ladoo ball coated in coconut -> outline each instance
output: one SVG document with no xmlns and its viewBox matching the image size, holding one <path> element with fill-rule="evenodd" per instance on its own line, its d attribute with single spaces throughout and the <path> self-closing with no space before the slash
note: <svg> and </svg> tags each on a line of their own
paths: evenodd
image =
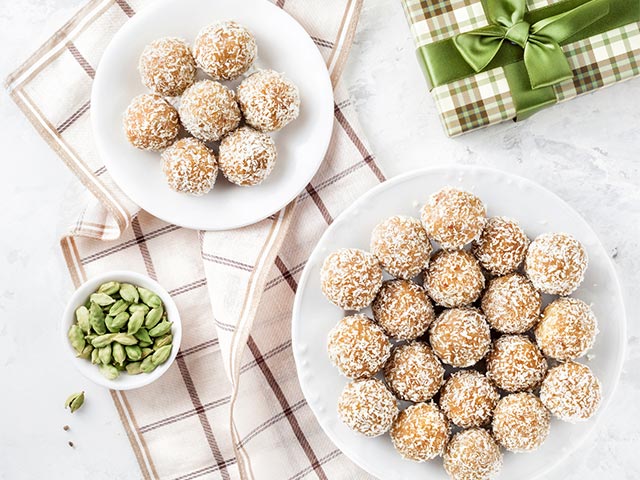
<svg viewBox="0 0 640 480">
<path fill-rule="evenodd" d="M 193 46 L 193 54 L 199 67 L 215 79 L 232 80 L 246 72 L 253 63 L 257 55 L 257 45 L 254 37 L 247 28 L 233 21 L 221 21 L 205 27 L 198 33 Z"/>
<path fill-rule="evenodd" d="M 409 280 L 393 280 L 384 282 L 373 302 L 372 309 L 375 320 L 389 336 L 402 340 L 412 340 L 424 334 L 435 317 L 433 306 L 424 289 Z"/>
<path fill-rule="evenodd" d="M 452 480 L 489 480 L 494 479 L 501 469 L 503 462 L 503 456 L 498 445 L 487 430 L 480 428 L 474 428 L 456 433 L 447 446 L 444 458 L 444 468 Z"/>
<path fill-rule="evenodd" d="M 371 237 L 370 250 L 379 260 L 383 268 L 396 278 L 408 280 L 416 276 L 423 270 L 427 268 L 432 250 L 432 248 L 426 233 L 419 220 L 411 217 L 403 216 L 393 216 L 378 224 L 373 230 Z"/>
<path fill-rule="evenodd" d="M 328 350 L 331 361 L 345 376 L 356 379 L 369 378 L 378 372 L 384 365 L 390 355 L 391 349 L 391 344 L 381 328 L 365 315 L 354 315 L 343 318 L 330 332 L 328 338 Z"/>
<path fill-rule="evenodd" d="M 264 181 L 274 168 L 277 155 L 275 144 L 271 138 L 267 135 L 245 126 L 239 128 L 223 138 L 219 150 L 219 164 L 223 174 L 230 182 L 242 186 L 250 186 L 257 185 Z"/>
<path fill-rule="evenodd" d="M 233 91 L 217 82 L 209 80 L 203 80 L 195 83 L 184 92 L 179 109 L 180 119 L 187 130 L 195 137 L 203 141 L 217 141 L 237 127 L 241 119 L 241 114 L 234 95 Z"/>
<path fill-rule="evenodd" d="M 407 459 L 420 462 L 430 460 L 443 454 L 450 435 L 450 424 L 435 404 L 431 403 L 419 403 L 408 407 L 399 414 L 390 431 L 391 438 L 394 446 L 401 456 Z"/>
<path fill-rule="evenodd" d="M 259 131 L 268 132 L 279 130 L 298 117 L 300 105 L 300 98 L 297 86 L 290 80 L 283 75 L 273 70 L 260 70 L 246 78 L 237 89 L 238 102 L 248 124 Z"/>
<path fill-rule="evenodd" d="M 486 355 L 491 344 L 490 329 L 483 315 L 477 309 L 469 308 L 457 308 L 443 311 L 432 324 L 429 331 L 429 337 L 430 343 L 435 353 L 444 363 L 456 367 L 468 367 L 474 365 Z"/>
<path fill-rule="evenodd" d="M 531 390 L 538 386 L 546 374 L 548 366 L 546 360 L 536 345 L 523 335 L 503 335 L 494 342 L 492 348 L 487 357 L 487 377 L 499 388 L 508 392 L 517 392 Z"/>
<path fill-rule="evenodd" d="M 527 452 L 535 450 L 545 441 L 550 429 L 550 414 L 538 397 L 530 393 L 518 393 L 505 396 L 498 403 L 494 412 L 492 427 L 493 434 L 498 443 L 511 452 Z"/>
<path fill-rule="evenodd" d="M 334 252 L 325 259 L 320 273 L 322 290 L 327 299 L 344 310 L 360 310 L 370 305 L 382 285 L 382 270 L 375 256 L 361 249 L 341 249 Z"/>
<path fill-rule="evenodd" d="M 558 295 L 569 295 L 582 283 L 588 262 L 587 254 L 583 245 L 571 235 L 564 233 L 547 233 L 539 236 L 530 244 L 525 261 L 525 270 L 533 285 L 543 293 Z"/>
<path fill-rule="evenodd" d="M 469 192 L 449 187 L 445 187 L 431 196 L 428 202 L 422 207 L 421 219 L 429 237 L 439 242 L 443 249 L 448 250 L 460 249 L 465 245 L 479 238 L 485 225 L 486 219 L 486 208 L 481 200 Z"/>
<path fill-rule="evenodd" d="M 375 378 L 363 380 L 357 380 L 346 385 L 343 390 L 338 402 L 338 413 L 341 420 L 351 429 L 368 437 L 374 437 L 384 434 L 391 426 L 398 413 L 397 401 L 392 394 L 381 381 Z"/>
<path fill-rule="evenodd" d="M 523 333 L 535 326 L 539 319 L 542 299 L 540 294 L 526 277 L 517 273 L 491 279 L 482 297 L 481 307 L 491 327 L 503 333 Z"/>
<path fill-rule="evenodd" d="M 162 162 L 162 170 L 171 189 L 180 192 L 196 195 L 201 195 L 210 191 L 213 187 L 216 180 L 218 169 L 214 155 L 205 144 L 194 138 L 184 138 L 177 141 L 163 152 L 161 156 Z"/>
<path fill-rule="evenodd" d="M 140 57 L 138 67 L 142 82 L 147 88 L 160 95 L 172 97 L 181 95 L 185 89 L 194 83 L 196 75 L 196 65 L 189 48 L 185 42 L 177 38 L 165 37 L 154 41 L 145 47 Z"/>
<path fill-rule="evenodd" d="M 500 396 L 498 392 L 487 378 L 480 372 L 473 370 L 464 370 L 453 373 L 445 383 L 440 394 L 440 406 L 445 414 L 453 423 L 462 428 L 479 427 L 489 423 Z"/>
<path fill-rule="evenodd" d="M 440 251 L 435 254 L 430 262 L 429 269 L 425 272 L 424 285 L 430 297 L 439 305 L 449 308 L 466 306 L 477 300 L 485 287 L 485 278 L 478 262 L 469 252 L 462 250 L 456 251 Z"/>
<path fill-rule="evenodd" d="M 589 419 L 596 413 L 601 401 L 601 388 L 600 383 L 591 370 L 585 365 L 570 361 L 559 365 L 551 369 L 542 384 L 540 392 L 540 398 L 543 404 L 559 419 L 573 423 Z"/>
<path fill-rule="evenodd" d="M 559 298 L 545 308 L 540 321 L 535 330 L 536 342 L 544 354 L 554 359 L 562 361 L 575 359 L 585 354 L 593 345 L 598 332 L 596 318 L 588 304 L 578 299 L 572 298 Z"/>
<path fill-rule="evenodd" d="M 398 346 L 393 349 L 391 356 L 384 369 L 385 382 L 396 395 L 400 399 L 415 402 L 422 402 L 430 400 L 439 390 L 443 382 L 444 370 L 440 362 L 427 343 L 417 341 Z"/>
<path fill-rule="evenodd" d="M 488 219 L 480 237 L 472 245 L 472 252 L 487 271 L 494 275 L 505 275 L 516 271 L 525 258 L 529 241 L 525 233 L 515 220 L 502 217 L 493 217 Z"/>
<path fill-rule="evenodd" d="M 134 97 L 124 113 L 123 124 L 127 140 L 136 148 L 147 150 L 162 150 L 173 143 L 179 132 L 179 122 L 178 111 L 160 96 L 155 94 L 143 94 Z"/>
</svg>

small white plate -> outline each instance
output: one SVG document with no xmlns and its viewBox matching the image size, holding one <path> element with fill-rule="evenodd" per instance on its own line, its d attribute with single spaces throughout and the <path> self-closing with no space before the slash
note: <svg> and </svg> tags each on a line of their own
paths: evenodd
<svg viewBox="0 0 640 480">
<path fill-rule="evenodd" d="M 578 213 L 557 196 L 539 185 L 523 178 L 487 168 L 458 166 L 426 169 L 408 173 L 381 184 L 364 195 L 338 217 L 324 234 L 310 257 L 300 280 L 293 309 L 292 326 L 293 351 L 303 392 L 320 425 L 335 444 L 353 461 L 369 473 L 385 480 L 415 478 L 447 479 L 440 459 L 424 463 L 415 463 L 401 458 L 392 445 L 388 434 L 372 439 L 356 434 L 341 423 L 336 412 L 337 399 L 347 381 L 330 362 L 326 350 L 326 339 L 329 331 L 345 313 L 322 297 L 319 274 L 323 259 L 336 248 L 355 247 L 368 250 L 370 234 L 376 224 L 395 213 L 419 217 L 419 210 L 431 194 L 448 184 L 474 192 L 486 203 L 489 216 L 503 215 L 517 219 L 530 238 L 545 232 L 560 231 L 572 234 L 586 246 L 590 261 L 583 283 L 573 295 L 591 304 L 598 319 L 600 332 L 588 358 L 579 359 L 591 367 L 602 383 L 604 399 L 596 418 L 574 425 L 553 419 L 550 436 L 538 451 L 525 454 L 506 454 L 500 479 L 539 479 L 575 450 L 589 434 L 613 394 L 621 372 L 626 340 L 626 321 L 621 291 L 612 263 L 595 233 Z"/>
<path fill-rule="evenodd" d="M 93 84 L 91 100 L 91 117 L 96 144 L 108 171 L 120 188 L 140 207 L 162 220 L 189 228 L 208 230 L 226 230 L 255 223 L 278 211 L 297 196 L 309 182 L 321 164 L 328 146 L 333 126 L 333 91 L 324 60 L 306 31 L 289 15 L 266 0 L 160 0 L 147 7 L 126 23 L 114 37 L 101 58 Z M 122 121 L 123 112 L 133 97 L 147 91 L 141 82 L 137 68 L 139 56 L 147 44 L 160 37 L 173 36 L 182 38 L 191 43 L 201 28 L 214 21 L 232 19 L 247 26 L 256 37 L 258 48 L 256 67 L 273 69 L 283 73 L 298 85 L 301 98 L 300 116 L 280 131 L 272 134 L 278 151 L 278 158 L 273 172 L 260 186 L 241 187 L 230 184 L 220 174 L 213 190 L 201 198 L 169 190 L 160 167 L 160 153 L 137 150 L 128 143 L 123 132 Z M 233 88 L 239 82 L 225 83 Z"/>
<path fill-rule="evenodd" d="M 63 314 L 61 324 L 61 330 L 63 346 L 70 360 L 83 375 L 95 383 L 114 390 L 129 390 L 139 388 L 149 384 L 161 377 L 169 368 L 175 359 L 180 347 L 182 335 L 182 328 L 180 316 L 176 305 L 170 295 L 159 283 L 144 275 L 131 271 L 111 271 L 93 277 L 81 285 L 70 298 Z M 158 295 L 162 300 L 167 316 L 167 320 L 173 322 L 171 332 L 173 336 L 171 353 L 167 361 L 148 374 L 144 373 L 133 375 L 123 372 L 114 380 L 109 380 L 101 374 L 97 365 L 92 364 L 89 360 L 78 358 L 67 336 L 68 330 L 75 321 L 75 310 L 86 302 L 90 295 L 96 291 L 100 285 L 110 281 L 117 281 L 121 283 L 129 283 L 149 289 Z"/>
</svg>

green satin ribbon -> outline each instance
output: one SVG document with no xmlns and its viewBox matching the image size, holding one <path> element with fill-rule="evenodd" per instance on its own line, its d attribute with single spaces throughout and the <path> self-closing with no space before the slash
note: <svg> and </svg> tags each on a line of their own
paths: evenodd
<svg viewBox="0 0 640 480">
<path fill-rule="evenodd" d="M 506 40 L 522 48 L 524 62 L 532 88 L 547 87 L 572 78 L 572 70 L 559 44 L 584 29 L 609 13 L 609 0 L 590 0 L 580 6 L 559 14 L 548 17 L 531 24 L 524 19 L 526 8 L 526 0 L 486 0 L 486 11 L 490 24 L 472 31 L 457 35 L 454 39 L 454 44 L 464 59 L 477 72 L 482 71 L 494 58 Z"/>
<path fill-rule="evenodd" d="M 522 119 L 551 104 L 556 103 L 556 99 L 553 86 L 543 86 L 533 89 L 530 82 L 528 71 L 524 64 L 524 48 L 516 43 L 502 41 L 493 57 L 480 71 L 485 71 L 503 66 L 517 111 L 517 119 Z M 430 89 L 474 75 L 476 71 L 464 58 L 456 45 L 454 37 L 420 47 L 417 52 L 418 57 Z M 573 32 L 568 37 L 556 42 L 561 45 L 575 42 L 640 20 L 640 0 L 608 0 L 609 7 L 608 13 L 578 31 Z M 523 20 L 531 25 L 571 11 L 594 0 L 562 0 L 540 9 L 525 11 Z M 481 0 L 485 12 L 489 18 L 490 0 Z M 479 36 L 480 41 L 493 43 L 500 40 Z"/>
</svg>

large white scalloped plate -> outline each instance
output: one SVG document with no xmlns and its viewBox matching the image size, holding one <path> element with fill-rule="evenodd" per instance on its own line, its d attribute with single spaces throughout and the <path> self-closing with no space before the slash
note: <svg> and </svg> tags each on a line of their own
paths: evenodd
<svg viewBox="0 0 640 480">
<path fill-rule="evenodd" d="M 168 222 L 190 228 L 206 230 L 226 230 L 258 222 L 282 208 L 297 196 L 309 182 L 321 164 L 331 136 L 333 121 L 333 91 L 324 60 L 306 31 L 287 13 L 266 0 L 159 0 L 138 13 L 118 31 L 101 58 L 92 87 L 91 112 L 94 136 L 98 150 L 111 176 L 121 189 L 138 205 L 155 216 Z M 240 187 L 230 184 L 220 174 L 213 190 L 200 198 L 170 191 L 161 172 L 159 153 L 136 150 L 126 141 L 122 127 L 122 114 L 133 97 L 146 91 L 137 72 L 138 58 L 145 45 L 162 36 L 178 36 L 191 43 L 201 28 L 212 21 L 233 19 L 247 26 L 255 35 L 258 46 L 257 67 L 273 69 L 284 73 L 298 85 L 301 97 L 300 117 L 273 135 L 278 151 L 278 160 L 272 173 L 261 185 L 254 187 Z"/>
<path fill-rule="evenodd" d="M 580 359 L 590 366 L 602 382 L 604 401 L 596 417 L 584 423 L 573 425 L 553 419 L 550 436 L 538 451 L 526 454 L 505 454 L 504 468 L 499 478 L 524 480 L 542 477 L 578 447 L 594 428 L 618 382 L 624 357 L 626 330 L 625 312 L 620 288 L 613 266 L 597 236 L 581 216 L 560 198 L 536 183 L 501 171 L 478 167 L 457 166 L 433 168 L 411 172 L 394 178 L 369 191 L 339 216 L 323 235 L 310 257 L 300 280 L 293 309 L 292 326 L 293 351 L 303 392 L 320 425 L 335 444 L 352 460 L 369 473 L 385 480 L 417 478 L 446 479 L 441 460 L 423 463 L 415 463 L 401 458 L 392 445 L 388 434 L 372 439 L 354 433 L 341 423 L 336 412 L 337 399 L 347 380 L 332 366 L 326 352 L 326 339 L 329 331 L 344 314 L 322 296 L 319 276 L 322 260 L 336 248 L 353 247 L 368 249 L 370 232 L 378 222 L 394 214 L 419 216 L 419 209 L 431 194 L 446 185 L 457 186 L 474 192 L 487 204 L 489 216 L 502 215 L 517 219 L 531 238 L 548 231 L 563 231 L 572 234 L 586 246 L 590 260 L 584 282 L 573 295 L 591 304 L 599 322 L 600 333 L 588 359 Z"/>
</svg>

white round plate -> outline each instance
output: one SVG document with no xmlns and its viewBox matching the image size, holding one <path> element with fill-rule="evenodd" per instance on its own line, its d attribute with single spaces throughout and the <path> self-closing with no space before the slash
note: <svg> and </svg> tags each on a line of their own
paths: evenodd
<svg viewBox="0 0 640 480">
<path fill-rule="evenodd" d="M 162 220 L 189 228 L 208 230 L 226 230 L 255 223 L 278 211 L 297 196 L 309 182 L 321 164 L 327 149 L 333 127 L 333 91 L 324 60 L 306 31 L 289 15 L 266 0 L 159 0 L 138 13 L 118 31 L 101 58 L 93 84 L 91 100 L 91 113 L 94 136 L 100 154 L 110 174 L 121 189 L 142 208 Z M 213 190 L 204 196 L 197 197 L 172 191 L 166 184 L 160 165 L 160 153 L 137 150 L 128 143 L 123 132 L 122 121 L 123 112 L 133 97 L 147 91 L 142 84 L 137 69 L 138 59 L 145 46 L 155 39 L 166 36 L 180 37 L 191 43 L 201 28 L 214 21 L 232 19 L 246 26 L 255 34 L 258 47 L 257 68 L 269 68 L 283 73 L 298 85 L 301 98 L 300 117 L 272 136 L 278 151 L 278 159 L 271 175 L 258 187 L 241 187 L 232 185 L 220 174 Z M 240 82 L 224 82 L 233 88 Z"/>
<path fill-rule="evenodd" d="M 300 280 L 293 309 L 292 326 L 293 351 L 303 392 L 324 431 L 349 458 L 369 473 L 385 480 L 414 478 L 447 479 L 441 459 L 423 463 L 417 463 L 402 459 L 393 447 L 388 434 L 373 439 L 358 435 L 341 423 L 336 412 L 337 399 L 347 381 L 330 362 L 326 350 L 326 339 L 329 331 L 345 313 L 325 299 L 321 292 L 319 274 L 323 259 L 337 248 L 354 247 L 368 250 L 370 234 L 375 225 L 389 216 L 400 214 L 418 217 L 420 208 L 432 193 L 447 185 L 463 188 L 473 192 L 486 203 L 489 216 L 503 215 L 517 219 L 530 238 L 545 232 L 562 231 L 572 234 L 586 246 L 590 260 L 583 284 L 573 295 L 591 304 L 598 319 L 600 332 L 588 358 L 580 359 L 591 367 L 602 383 L 605 404 L 609 401 L 619 378 L 624 356 L 626 329 L 624 306 L 617 277 L 606 252 L 591 228 L 575 211 L 557 196 L 539 185 L 523 178 L 487 168 L 458 166 L 418 170 L 392 179 L 369 191 L 339 216 L 324 234 L 310 257 Z M 595 426 L 596 417 L 586 422 L 573 425 L 553 419 L 550 435 L 538 451 L 526 454 L 505 454 L 504 468 L 499 478 L 520 480 L 540 478 L 577 448 Z M 605 409 L 602 404 L 597 416 Z"/>
</svg>

